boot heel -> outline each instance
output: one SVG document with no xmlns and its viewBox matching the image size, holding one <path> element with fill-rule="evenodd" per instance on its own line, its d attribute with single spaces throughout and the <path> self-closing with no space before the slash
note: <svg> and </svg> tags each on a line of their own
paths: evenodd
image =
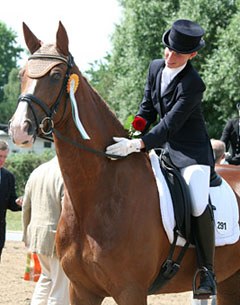
<svg viewBox="0 0 240 305">
<path fill-rule="evenodd" d="M 209 270 L 205 267 L 202 267 L 197 270 L 194 276 L 193 283 L 193 298 L 196 299 L 208 299 L 212 296 L 215 296 L 216 294 L 216 285 L 215 276 L 213 272 Z M 199 277 L 200 275 L 200 283 L 198 288 L 196 288 L 197 277 Z"/>
</svg>

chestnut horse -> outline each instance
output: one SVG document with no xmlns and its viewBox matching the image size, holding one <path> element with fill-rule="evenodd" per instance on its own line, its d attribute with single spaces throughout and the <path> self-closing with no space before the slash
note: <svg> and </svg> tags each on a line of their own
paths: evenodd
<svg viewBox="0 0 240 305">
<path fill-rule="evenodd" d="M 70 280 L 70 296 L 72 305 L 99 305 L 106 296 L 112 296 L 118 305 L 146 305 L 148 292 L 169 252 L 170 245 L 163 227 L 159 205 L 158 190 L 147 153 L 132 154 L 122 160 L 114 161 L 104 155 L 105 148 L 112 143 L 112 136 L 127 136 L 126 131 L 98 94 L 90 85 L 80 72 L 69 51 L 67 33 L 60 21 L 56 37 L 56 44 L 44 44 L 23 24 L 24 35 L 27 46 L 31 54 L 21 73 L 21 94 L 17 108 L 10 122 L 10 134 L 15 144 L 23 146 L 33 143 L 35 138 L 52 131 L 58 158 L 65 184 L 65 200 L 56 238 L 57 251 L 64 269 Z M 215 257 L 215 268 L 218 285 L 218 305 L 240 305 L 240 241 L 234 244 L 217 247 Z M 156 293 L 177 293 L 191 290 L 193 277 L 197 266 L 194 248 L 188 248 L 178 273 Z M 240 193 L 239 185 L 240 177 L 240 170 L 223 169 L 225 178 L 234 189 L 239 203 Z M 177 247 L 177 253 L 182 249 Z"/>
</svg>

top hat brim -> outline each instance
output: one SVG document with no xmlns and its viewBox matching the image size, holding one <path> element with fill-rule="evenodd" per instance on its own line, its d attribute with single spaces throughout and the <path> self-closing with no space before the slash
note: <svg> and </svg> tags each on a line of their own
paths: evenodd
<svg viewBox="0 0 240 305">
<path fill-rule="evenodd" d="M 162 37 L 162 41 L 165 47 L 167 47 L 172 50 L 179 53 L 186 54 L 187 54 L 198 51 L 199 50 L 203 47 L 205 46 L 205 42 L 202 38 L 199 43 L 195 48 L 188 50 L 182 50 L 173 46 L 169 44 L 169 36 L 171 29 L 170 29 L 164 33 Z"/>
</svg>

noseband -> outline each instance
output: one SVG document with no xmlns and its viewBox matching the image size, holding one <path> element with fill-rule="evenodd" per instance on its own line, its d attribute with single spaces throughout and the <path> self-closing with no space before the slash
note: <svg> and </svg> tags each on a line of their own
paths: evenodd
<svg viewBox="0 0 240 305">
<path fill-rule="evenodd" d="M 70 69 L 74 66 L 74 60 L 70 52 L 67 60 L 65 57 L 55 55 L 45 54 L 34 54 L 30 56 L 28 60 L 33 59 L 40 59 L 42 58 L 59 60 L 67 64 L 68 68 L 67 69 L 61 89 L 57 98 L 53 105 L 49 108 L 46 104 L 32 94 L 28 94 L 30 93 L 20 95 L 18 99 L 18 103 L 22 102 L 26 102 L 31 110 L 35 121 L 36 127 L 36 134 L 41 130 L 42 134 L 46 135 L 50 135 L 52 132 L 54 127 L 54 123 L 52 118 L 54 114 L 56 114 L 59 104 L 64 93 L 65 92 L 70 73 Z M 42 120 L 40 123 L 38 119 L 34 108 L 32 104 L 36 104 L 42 109 L 46 116 Z M 45 130 L 46 123 L 49 129 Z"/>
</svg>

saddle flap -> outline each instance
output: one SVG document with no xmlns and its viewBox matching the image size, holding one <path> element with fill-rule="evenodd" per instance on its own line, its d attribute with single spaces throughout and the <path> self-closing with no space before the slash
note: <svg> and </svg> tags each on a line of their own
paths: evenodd
<svg viewBox="0 0 240 305">
<path fill-rule="evenodd" d="M 166 180 L 172 198 L 174 214 L 175 219 L 176 223 L 176 227 L 178 234 L 185 238 L 188 241 L 193 241 L 191 231 L 191 202 L 189 189 L 184 179 L 181 175 L 179 171 L 172 163 L 168 155 L 165 153 L 160 155 L 160 166 L 163 174 Z"/>
</svg>

